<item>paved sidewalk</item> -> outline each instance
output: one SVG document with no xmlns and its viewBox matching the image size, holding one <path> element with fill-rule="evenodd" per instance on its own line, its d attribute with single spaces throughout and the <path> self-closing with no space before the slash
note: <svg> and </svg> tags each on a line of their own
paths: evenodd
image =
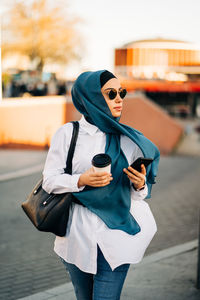
<svg viewBox="0 0 200 300">
<path fill-rule="evenodd" d="M 121 300 L 135 300 L 139 299 L 146 300 L 177 300 L 180 295 L 181 300 L 200 299 L 200 295 L 196 296 L 195 282 L 196 278 L 196 250 L 188 252 L 182 251 L 174 257 L 170 255 L 156 262 L 143 266 L 147 258 L 157 258 L 160 250 L 167 249 L 165 253 L 169 253 L 169 247 L 188 242 L 197 238 L 198 234 L 199 204 L 200 153 L 200 142 L 194 130 L 196 122 L 184 122 L 185 132 L 185 137 L 180 145 L 173 155 L 168 157 L 162 156 L 160 161 L 158 183 L 153 189 L 153 196 L 149 204 L 155 217 L 158 227 L 158 231 L 147 250 L 144 261 L 130 269 Z M 0 254 L 0 300 L 14 300 L 38 293 L 36 297 L 32 296 L 24 299 L 64 299 L 68 300 L 73 299 L 73 290 L 68 277 L 58 258 L 53 251 L 53 244 L 54 236 L 36 231 L 21 209 L 20 204 L 30 192 L 33 186 L 40 179 L 47 151 L 6 150 L 1 149 L 0 154 L 0 188 L 1 192 L 0 211 L 0 233 L 1 237 Z M 177 210 L 180 214 L 177 219 Z"/>
<path fill-rule="evenodd" d="M 129 271 L 122 293 L 121 300 L 164 300 L 200 300 L 200 290 L 197 290 L 195 286 L 196 282 L 197 268 L 197 247 L 198 241 L 194 239 L 194 241 L 166 249 L 145 257 L 142 262 L 136 265 L 132 265 Z M 28 297 L 22 298 L 19 300 L 44 300 L 48 299 L 63 300 L 75 300 L 72 284 L 70 283 L 65 284 Z"/>
<path fill-rule="evenodd" d="M 177 119 L 178 122 L 183 126 L 184 130 L 184 134 L 182 139 L 177 146 L 176 150 L 175 151 L 176 155 L 185 155 L 196 156 L 200 156 L 200 135 L 195 129 L 196 127 L 200 125 L 200 121 L 199 119 L 189 120 L 185 120 Z"/>
</svg>

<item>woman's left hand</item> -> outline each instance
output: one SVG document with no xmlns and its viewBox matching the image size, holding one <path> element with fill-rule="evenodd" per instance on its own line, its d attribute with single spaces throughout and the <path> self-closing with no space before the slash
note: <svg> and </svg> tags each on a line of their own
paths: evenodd
<svg viewBox="0 0 200 300">
<path fill-rule="evenodd" d="M 136 189 L 140 189 L 145 183 L 146 169 L 143 163 L 141 166 L 141 172 L 139 172 L 130 166 L 126 169 L 125 167 L 123 170 L 127 175 L 130 180 L 133 184 L 135 188 Z"/>
</svg>

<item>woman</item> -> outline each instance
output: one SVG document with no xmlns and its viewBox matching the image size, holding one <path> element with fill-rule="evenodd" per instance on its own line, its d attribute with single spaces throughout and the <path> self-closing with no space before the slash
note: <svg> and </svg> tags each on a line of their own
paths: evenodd
<svg viewBox="0 0 200 300">
<path fill-rule="evenodd" d="M 116 300 L 120 299 L 121 290 L 130 265 L 140 262 L 147 248 L 157 229 L 155 221 L 148 205 L 143 199 L 151 197 L 151 186 L 155 181 L 159 159 L 159 152 L 155 145 L 136 130 L 119 122 L 126 90 L 122 88 L 118 79 L 111 73 L 105 70 L 94 72 L 84 72 L 77 79 L 72 88 L 72 100 L 77 109 L 83 116 L 79 122 L 80 126 L 78 138 L 73 159 L 73 175 L 64 174 L 65 164 L 72 132 L 72 123 L 67 123 L 60 127 L 53 137 L 47 157 L 43 174 L 43 187 L 47 192 L 62 193 L 71 191 L 84 206 L 73 203 L 65 237 L 56 237 L 54 249 L 59 256 L 69 272 L 75 291 L 78 300 L 99 300 L 108 299 Z M 112 160 L 111 174 L 104 172 L 94 172 L 91 163 L 93 156 L 100 153 L 108 153 Z M 154 158 L 153 163 L 145 169 L 143 164 L 140 173 L 129 166 L 136 158 L 144 156 Z"/>
</svg>

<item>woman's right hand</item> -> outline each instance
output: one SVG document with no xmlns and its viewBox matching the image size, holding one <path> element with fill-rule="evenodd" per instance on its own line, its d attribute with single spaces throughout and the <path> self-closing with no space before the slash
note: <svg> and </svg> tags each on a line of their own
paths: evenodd
<svg viewBox="0 0 200 300">
<path fill-rule="evenodd" d="M 78 183 L 78 186 L 79 188 L 86 185 L 94 187 L 102 187 L 107 185 L 111 183 L 110 182 L 112 179 L 113 181 L 112 174 L 105 172 L 95 172 L 92 166 L 91 168 L 84 173 L 80 175 Z"/>
</svg>

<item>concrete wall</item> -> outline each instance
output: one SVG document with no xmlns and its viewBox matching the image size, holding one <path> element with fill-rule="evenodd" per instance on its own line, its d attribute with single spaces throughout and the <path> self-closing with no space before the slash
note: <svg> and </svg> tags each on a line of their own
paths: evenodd
<svg viewBox="0 0 200 300">
<path fill-rule="evenodd" d="M 76 110 L 73 105 L 69 96 L 68 98 L 61 96 L 54 96 L 50 97 L 37 97 L 24 99 L 11 99 L 3 100 L 0 104 L 0 147 L 8 147 L 43 148 L 49 146 L 52 136 L 61 125 L 72 120 L 78 120 L 81 116 Z M 124 108 L 121 122 L 129 125 L 139 130 L 156 144 L 162 153 L 166 154 L 170 153 L 179 140 L 183 131 L 182 127 L 178 124 L 161 109 L 151 101 L 141 96 L 134 96 L 134 94 L 127 97 L 124 101 Z"/>
<path fill-rule="evenodd" d="M 51 137 L 60 126 L 70 120 L 76 119 L 80 116 L 72 107 L 71 99 L 60 96 L 52 97 L 38 97 L 23 99 L 13 99 L 3 100 L 0 104 L 0 146 L 13 146 L 17 145 L 22 147 L 25 146 L 32 146 L 38 148 L 48 147 L 50 144 Z"/>
<path fill-rule="evenodd" d="M 181 125 L 171 117 L 161 108 L 152 101 L 148 99 L 142 95 L 132 94 L 125 99 L 124 106 L 122 116 L 119 122 L 125 123 L 140 131 L 148 138 L 157 145 L 162 154 L 167 154 L 171 152 L 174 148 L 180 139 L 183 133 L 183 129 Z"/>
</svg>

